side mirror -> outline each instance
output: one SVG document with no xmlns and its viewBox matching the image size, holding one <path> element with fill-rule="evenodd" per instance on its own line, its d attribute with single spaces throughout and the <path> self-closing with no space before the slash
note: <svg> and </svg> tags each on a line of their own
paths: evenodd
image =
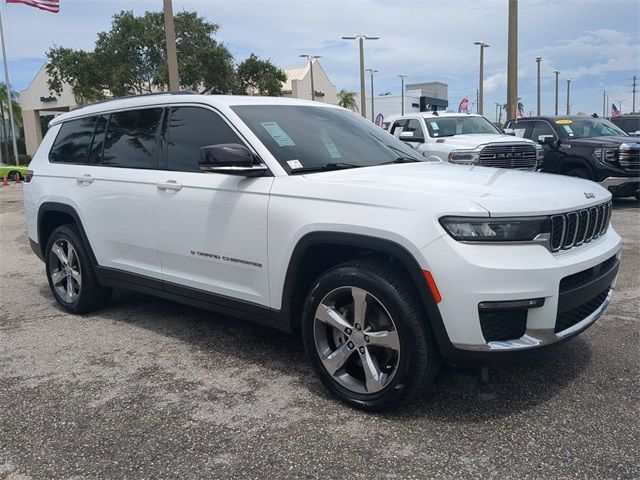
<svg viewBox="0 0 640 480">
<path fill-rule="evenodd" d="M 206 146 L 201 148 L 201 159 L 199 163 L 200 170 L 204 172 L 211 172 L 247 176 L 259 176 L 263 174 L 268 170 L 265 166 L 254 165 L 255 160 L 253 155 L 250 150 L 243 145 L 231 143 Z"/>
<path fill-rule="evenodd" d="M 555 143 L 555 137 L 552 135 L 542 135 L 538 136 L 537 142 L 542 145 L 550 145 Z"/>
<path fill-rule="evenodd" d="M 503 134 L 512 136 L 516 136 L 515 131 L 515 130 L 508 128 L 504 129 L 502 131 Z"/>
<path fill-rule="evenodd" d="M 400 133 L 399 140 L 407 142 L 424 143 L 426 139 L 422 136 L 416 136 L 415 137 L 414 132 L 409 131 L 405 132 L 404 131 Z"/>
</svg>

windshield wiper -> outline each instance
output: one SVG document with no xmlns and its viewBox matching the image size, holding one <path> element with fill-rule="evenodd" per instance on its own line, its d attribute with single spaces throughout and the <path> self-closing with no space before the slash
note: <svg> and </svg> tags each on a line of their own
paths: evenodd
<svg viewBox="0 0 640 480">
<path fill-rule="evenodd" d="M 298 168 L 291 171 L 292 176 L 294 174 L 313 172 L 329 171 L 336 170 L 354 168 L 359 168 L 365 165 L 358 165 L 347 163 L 337 162 L 333 162 L 324 165 Z"/>
<path fill-rule="evenodd" d="M 383 165 L 393 164 L 410 163 L 419 162 L 419 160 L 411 157 L 405 156 L 399 156 L 393 160 L 376 164 L 376 166 Z"/>
</svg>

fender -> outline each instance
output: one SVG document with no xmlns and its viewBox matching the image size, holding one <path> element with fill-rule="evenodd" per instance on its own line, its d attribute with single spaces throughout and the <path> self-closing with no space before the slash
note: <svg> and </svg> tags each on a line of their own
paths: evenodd
<svg viewBox="0 0 640 480">
<path fill-rule="evenodd" d="M 588 160 L 581 156 L 568 156 L 561 159 L 558 165 L 558 172 L 564 171 L 567 164 L 572 164 L 576 166 L 576 168 L 582 168 L 588 171 L 590 176 L 590 180 L 594 178 L 594 170 Z"/>
<path fill-rule="evenodd" d="M 359 234 L 326 231 L 308 233 L 299 240 L 294 249 L 289 262 L 283 288 L 282 309 L 278 315 L 292 323 L 290 328 L 294 329 L 294 319 L 290 310 L 295 291 L 296 281 L 301 261 L 306 251 L 314 245 L 327 244 L 349 246 L 379 252 L 393 256 L 401 263 L 408 272 L 418 294 L 437 342 L 442 351 L 449 346 L 453 347 L 450 342 L 438 307 L 425 280 L 422 270 L 415 258 L 405 247 L 393 241 Z"/>
<path fill-rule="evenodd" d="M 77 226 L 83 241 L 88 250 L 91 261 L 94 267 L 98 266 L 98 263 L 88 239 L 79 215 L 75 209 L 70 205 L 58 202 L 43 202 L 38 209 L 37 223 L 38 240 L 39 244 L 38 248 L 43 258 L 45 257 L 45 251 L 46 245 L 43 244 L 42 239 L 42 228 L 43 224 L 42 219 L 45 213 L 50 212 L 57 212 L 67 214 L 73 218 Z"/>
</svg>

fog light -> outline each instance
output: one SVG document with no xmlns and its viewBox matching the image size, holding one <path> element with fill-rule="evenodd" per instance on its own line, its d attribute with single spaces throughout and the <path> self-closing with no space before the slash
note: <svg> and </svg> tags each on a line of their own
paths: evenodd
<svg viewBox="0 0 640 480">
<path fill-rule="evenodd" d="M 493 310 L 516 309 L 522 309 L 535 308 L 542 307 L 545 302 L 545 298 L 538 298 L 534 299 L 530 299 L 507 301 L 488 301 L 479 303 L 479 309 L 484 310 Z"/>
</svg>

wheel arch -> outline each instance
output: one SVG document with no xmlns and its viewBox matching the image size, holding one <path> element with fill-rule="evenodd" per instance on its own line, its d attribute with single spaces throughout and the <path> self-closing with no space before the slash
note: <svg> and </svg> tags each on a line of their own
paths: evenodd
<svg viewBox="0 0 640 480">
<path fill-rule="evenodd" d="M 436 330 L 445 330 L 439 310 L 426 281 L 422 269 L 413 255 L 403 246 L 394 241 L 365 235 L 339 232 L 313 232 L 307 234 L 300 239 L 293 250 L 286 273 L 282 294 L 281 312 L 289 324 L 291 331 L 299 328 L 301 311 L 307 291 L 318 275 L 329 268 L 345 261 L 361 258 L 377 258 L 386 259 L 403 273 L 414 286 L 428 323 L 432 326 L 439 344 L 441 339 Z M 314 264 L 314 256 L 327 252 L 333 253 L 328 260 L 322 259 Z"/>
<path fill-rule="evenodd" d="M 586 170 L 588 173 L 590 178 L 593 179 L 594 177 L 594 173 L 592 168 L 589 162 L 579 157 L 568 157 L 563 159 L 559 166 L 558 172 L 564 175 L 568 172 L 573 169 L 579 169 Z"/>
<path fill-rule="evenodd" d="M 75 224 L 85 245 L 88 250 L 91 261 L 95 267 L 97 261 L 87 237 L 80 217 L 75 208 L 67 204 L 56 202 L 45 202 L 38 208 L 37 223 L 38 244 L 43 259 L 46 254 L 45 249 L 51 235 L 56 228 L 65 224 Z"/>
</svg>

